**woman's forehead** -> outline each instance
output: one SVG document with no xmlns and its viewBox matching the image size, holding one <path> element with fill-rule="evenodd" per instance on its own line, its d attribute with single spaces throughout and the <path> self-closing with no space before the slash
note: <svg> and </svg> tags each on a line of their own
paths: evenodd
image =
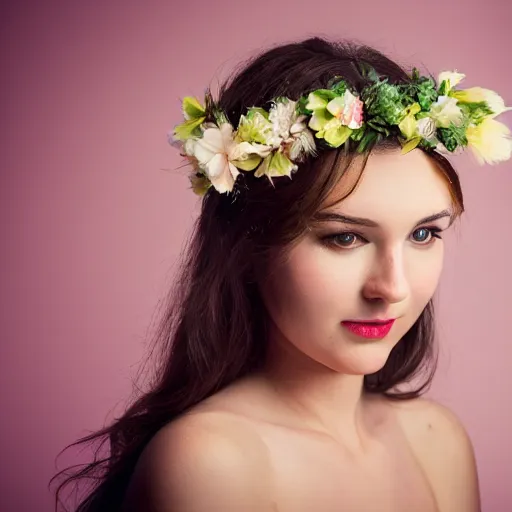
<svg viewBox="0 0 512 512">
<path fill-rule="evenodd" d="M 347 197 L 327 210 L 332 211 L 340 211 L 348 215 L 371 218 L 378 222 L 392 219 L 397 216 L 418 219 L 446 209 L 453 205 L 448 182 L 433 160 L 420 150 L 414 150 L 402 156 L 399 150 L 391 150 L 370 155 L 358 184 L 354 191 Z M 335 196 L 339 192 L 335 189 L 330 196 Z M 345 187 L 342 177 L 339 187 Z"/>
</svg>

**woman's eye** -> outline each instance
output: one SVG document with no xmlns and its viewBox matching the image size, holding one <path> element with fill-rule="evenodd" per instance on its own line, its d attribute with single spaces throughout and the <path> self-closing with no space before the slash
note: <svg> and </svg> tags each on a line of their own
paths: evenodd
<svg viewBox="0 0 512 512">
<path fill-rule="evenodd" d="M 441 230 L 437 228 L 419 228 L 413 232 L 412 236 L 415 242 L 417 242 L 420 244 L 426 245 L 435 241 L 435 238 L 441 239 L 439 233 Z"/>
<path fill-rule="evenodd" d="M 350 232 L 344 232 L 346 233 L 341 233 L 324 236 L 322 240 L 325 244 L 334 246 L 342 248 L 354 248 L 359 240 L 360 241 L 364 242 L 365 240 L 357 234 Z"/>
<path fill-rule="evenodd" d="M 332 246 L 336 248 L 349 249 L 357 248 L 367 242 L 362 236 L 352 232 L 344 232 L 324 236 L 321 240 L 325 245 Z M 419 245 L 429 245 L 435 242 L 435 238 L 439 239 L 443 238 L 439 234 L 442 230 L 438 228 L 429 228 L 423 227 L 415 230 L 411 235 L 414 242 Z"/>
</svg>

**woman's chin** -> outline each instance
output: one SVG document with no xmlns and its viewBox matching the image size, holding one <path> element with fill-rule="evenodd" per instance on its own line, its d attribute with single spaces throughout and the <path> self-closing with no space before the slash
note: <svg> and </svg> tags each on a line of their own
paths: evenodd
<svg viewBox="0 0 512 512">
<path fill-rule="evenodd" d="M 390 355 L 391 349 L 387 347 L 363 347 L 360 350 L 354 351 L 349 354 L 345 354 L 330 365 L 332 369 L 340 373 L 355 375 L 367 375 L 375 373 L 381 370 L 385 365 Z"/>
</svg>

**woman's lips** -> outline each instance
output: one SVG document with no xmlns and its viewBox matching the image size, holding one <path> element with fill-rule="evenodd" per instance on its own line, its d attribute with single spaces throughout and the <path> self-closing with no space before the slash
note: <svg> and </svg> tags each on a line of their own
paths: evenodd
<svg viewBox="0 0 512 512">
<path fill-rule="evenodd" d="M 394 323 L 394 318 L 393 320 L 369 322 L 347 321 L 343 321 L 341 324 L 353 333 L 359 336 L 370 339 L 383 339 L 389 332 Z"/>
</svg>

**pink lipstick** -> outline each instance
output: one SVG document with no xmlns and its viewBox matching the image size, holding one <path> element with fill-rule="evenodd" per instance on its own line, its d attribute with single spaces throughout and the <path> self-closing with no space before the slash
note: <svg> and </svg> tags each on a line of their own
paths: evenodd
<svg viewBox="0 0 512 512">
<path fill-rule="evenodd" d="M 394 319 L 389 320 L 361 321 L 343 321 L 341 324 L 353 333 L 359 336 L 370 339 L 383 339 L 389 332 L 394 323 Z"/>
</svg>

